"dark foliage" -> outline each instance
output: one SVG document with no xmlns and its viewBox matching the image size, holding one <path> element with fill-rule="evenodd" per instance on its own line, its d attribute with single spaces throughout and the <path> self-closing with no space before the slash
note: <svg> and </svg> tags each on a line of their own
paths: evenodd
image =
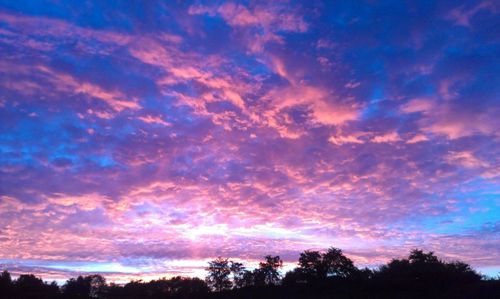
<svg viewBox="0 0 500 299">
<path fill-rule="evenodd" d="M 198 278 L 175 277 L 170 279 L 161 279 L 148 282 L 132 281 L 124 285 L 108 284 L 102 276 L 98 275 L 81 276 L 70 279 L 60 288 L 54 283 L 47 283 L 33 275 L 21 275 L 16 279 L 12 279 L 10 273 L 5 271 L 0 274 L 0 299 L 154 299 L 164 299 L 211 298 L 215 299 L 234 298 L 285 298 L 289 299 L 300 298 L 376 298 L 454 298 L 458 299 L 473 298 L 500 298 L 500 279 L 484 279 L 468 265 L 459 261 L 453 262 L 442 261 L 432 253 L 414 249 L 406 259 L 394 259 L 377 270 L 363 269 L 356 268 L 351 260 L 344 255 L 340 249 L 330 248 L 326 252 L 306 251 L 300 255 L 297 269 L 288 272 L 282 280 L 279 270 L 283 263 L 279 256 L 267 255 L 256 270 L 249 271 L 240 263 L 221 258 L 211 261 L 207 267 L 208 275 L 205 281 Z"/>
<path fill-rule="evenodd" d="M 352 261 L 344 255 L 340 249 L 331 247 L 326 252 L 312 251 L 305 251 L 299 255 L 299 266 L 293 271 L 287 273 L 283 283 L 289 285 L 299 283 L 315 283 L 330 278 L 360 278 L 364 274 L 370 277 L 371 273 L 368 269 L 361 271 L 357 269 Z"/>
<path fill-rule="evenodd" d="M 413 250 L 410 254 L 408 259 L 393 260 L 386 265 L 382 266 L 379 271 L 375 272 L 374 280 L 383 285 L 399 289 L 418 289 L 422 288 L 433 289 L 445 288 L 453 285 L 468 284 L 477 282 L 481 280 L 481 276 L 472 269 L 467 264 L 460 262 L 455 262 L 447 263 L 440 260 L 431 252 L 425 253 L 420 250 Z"/>
<path fill-rule="evenodd" d="M 230 261 L 230 270 L 233 276 L 233 288 L 240 288 L 246 286 L 245 275 L 248 271 L 245 268 L 242 263 Z"/>
<path fill-rule="evenodd" d="M 8 299 L 12 298 L 27 299 L 44 299 L 59 298 L 60 292 L 58 285 L 54 282 L 50 283 L 45 283 L 42 279 L 30 274 L 24 274 L 19 276 L 16 280 L 12 280 L 9 272 L 5 271 L 0 275 L 0 298 L 4 298 Z"/>
<path fill-rule="evenodd" d="M 123 286 L 111 285 L 108 287 L 107 298 L 112 299 L 136 299 L 140 298 L 149 299 L 172 298 L 177 298 L 181 299 L 188 298 L 205 298 L 205 296 L 210 290 L 204 281 L 198 278 L 193 278 L 175 277 L 170 279 L 165 279 L 165 278 L 148 282 L 137 281 L 133 281 Z"/>
<path fill-rule="evenodd" d="M 224 259 L 220 257 L 215 260 L 211 261 L 206 269 L 208 273 L 207 278 L 206 276 L 206 281 L 210 288 L 215 291 L 221 291 L 226 289 L 230 289 L 232 287 L 232 283 L 230 279 L 231 270 L 228 259 Z"/>
<path fill-rule="evenodd" d="M 96 299 L 101 298 L 105 298 L 106 292 L 106 282 L 103 276 L 97 275 L 92 275 L 88 276 L 80 276 L 75 279 L 73 278 L 67 281 L 65 285 L 62 288 L 63 298 L 74 299 L 82 299 L 91 298 Z"/>
<path fill-rule="evenodd" d="M 259 268 L 254 271 L 254 284 L 259 286 L 266 285 L 277 285 L 280 283 L 281 277 L 279 270 L 283 266 L 283 262 L 279 256 L 273 256 L 269 255 L 265 257 L 265 262 L 259 263 Z"/>
</svg>

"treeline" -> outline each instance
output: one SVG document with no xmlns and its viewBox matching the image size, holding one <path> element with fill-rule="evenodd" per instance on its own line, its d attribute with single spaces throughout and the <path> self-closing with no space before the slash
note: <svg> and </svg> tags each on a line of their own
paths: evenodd
<svg viewBox="0 0 500 299">
<path fill-rule="evenodd" d="M 500 298 L 500 279 L 486 279 L 464 262 L 444 262 L 432 253 L 414 249 L 405 259 L 394 259 L 377 269 L 359 269 L 340 249 L 331 248 L 326 251 L 305 251 L 300 254 L 297 267 L 282 276 L 281 271 L 283 263 L 279 256 L 266 256 L 257 269 L 249 270 L 241 263 L 220 257 L 208 263 L 206 279 L 184 277 L 164 278 L 148 282 L 132 281 L 124 285 L 108 284 L 102 275 L 88 275 L 70 279 L 61 287 L 54 282 L 48 283 L 31 274 L 20 275 L 17 279 L 13 279 L 7 270 L 0 274 L 0 299 L 126 299 L 195 298 Z"/>
</svg>

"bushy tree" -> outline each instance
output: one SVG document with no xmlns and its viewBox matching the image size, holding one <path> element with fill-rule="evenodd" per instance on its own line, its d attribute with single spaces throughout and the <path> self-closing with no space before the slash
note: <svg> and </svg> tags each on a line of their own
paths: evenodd
<svg viewBox="0 0 500 299">
<path fill-rule="evenodd" d="M 306 277 L 316 278 L 326 276 L 326 266 L 324 265 L 323 258 L 322 254 L 318 251 L 310 251 L 306 250 L 300 254 L 299 261 L 299 265 L 300 273 Z"/>
<path fill-rule="evenodd" d="M 233 280 L 233 287 L 235 288 L 239 288 L 243 287 L 245 283 L 244 278 L 245 272 L 246 272 L 245 268 L 242 263 L 231 261 L 230 262 L 230 270 L 232 274 Z"/>
<path fill-rule="evenodd" d="M 255 284 L 255 273 L 253 272 L 248 270 L 244 270 L 241 281 L 240 280 L 241 286 L 241 287 L 245 287 L 254 286 Z M 258 270 L 257 268 L 256 270 Z"/>
<path fill-rule="evenodd" d="M 351 260 L 343 254 L 342 250 L 332 247 L 325 252 L 307 250 L 301 253 L 299 259 L 299 266 L 291 272 L 287 273 L 286 283 L 306 283 L 321 279 L 326 279 L 327 277 L 350 278 L 358 278 L 362 273 L 356 268 Z"/>
<path fill-rule="evenodd" d="M 87 276 L 78 276 L 76 279 L 74 278 L 69 279 L 62 288 L 63 294 L 65 298 L 79 299 L 96 298 L 104 298 L 106 290 L 106 282 L 104 277 L 100 275 L 89 275 Z"/>
<path fill-rule="evenodd" d="M 205 282 L 198 278 L 193 278 L 177 276 L 169 279 L 165 278 L 144 282 L 140 280 L 136 281 L 132 281 L 123 286 L 112 284 L 109 285 L 108 290 L 106 294 L 106 298 L 111 299 L 149 299 L 172 298 L 184 299 L 205 298 L 205 296 L 210 290 Z"/>
<path fill-rule="evenodd" d="M 32 274 L 24 274 L 20 275 L 18 279 L 14 281 L 14 286 L 15 298 L 32 299 L 58 298 L 59 294 L 59 289 L 57 284 L 53 283 L 49 284 L 44 282 L 41 278 L 37 277 Z"/>
<path fill-rule="evenodd" d="M 13 288 L 14 288 L 12 280 L 10 273 L 6 270 L 0 274 L 0 294 L 4 294 L 5 298 L 12 298 L 13 294 Z"/>
<path fill-rule="evenodd" d="M 219 257 L 214 260 L 209 262 L 209 266 L 206 269 L 208 272 L 206 279 L 207 284 L 215 291 L 220 291 L 231 288 L 232 284 L 230 278 L 231 271 L 228 259 L 223 258 Z"/>
<path fill-rule="evenodd" d="M 356 273 L 357 269 L 354 265 L 352 260 L 348 258 L 343 254 L 342 250 L 337 248 L 332 247 L 327 250 L 327 252 L 322 255 L 322 267 L 326 273 L 327 276 L 333 276 L 337 277 L 346 278 L 350 277 Z"/>
<path fill-rule="evenodd" d="M 455 283 L 469 283 L 479 281 L 482 277 L 466 264 L 462 262 L 452 262 L 448 263 L 441 260 L 431 252 L 425 253 L 423 250 L 413 249 L 407 259 L 393 259 L 388 264 L 381 267 L 375 274 L 375 279 L 385 281 L 394 284 L 419 287 L 423 286 L 432 287 L 443 287 Z"/>
<path fill-rule="evenodd" d="M 137 283 L 128 287 L 128 289 L 136 289 L 135 293 L 141 295 L 135 298 L 193 298 L 202 296 L 204 294 L 208 293 L 209 289 L 207 285 L 203 280 L 196 278 L 189 278 L 177 276 L 169 279 L 163 278 L 157 280 L 153 280 L 147 283 Z"/>
<path fill-rule="evenodd" d="M 202 295 L 208 293 L 209 289 L 206 283 L 202 280 L 198 278 L 194 278 L 182 277 L 178 276 L 170 279 L 170 294 L 178 298 L 193 298 L 197 295 Z"/>
<path fill-rule="evenodd" d="M 8 286 L 12 285 L 12 281 L 11 274 L 6 270 L 4 270 L 0 275 L 0 287 L 7 286 Z"/>
<path fill-rule="evenodd" d="M 282 280 L 282 284 L 286 286 L 289 286 L 299 284 L 303 284 L 308 283 L 314 280 L 313 278 L 312 280 L 310 275 L 308 275 L 307 271 L 304 271 L 300 268 L 296 268 L 291 271 L 288 271 L 285 275 Z"/>
<path fill-rule="evenodd" d="M 254 283 L 257 285 L 276 285 L 280 283 L 281 277 L 279 270 L 283 266 L 283 262 L 279 256 L 275 256 L 267 255 L 264 262 L 259 262 L 259 268 L 254 271 Z"/>
</svg>

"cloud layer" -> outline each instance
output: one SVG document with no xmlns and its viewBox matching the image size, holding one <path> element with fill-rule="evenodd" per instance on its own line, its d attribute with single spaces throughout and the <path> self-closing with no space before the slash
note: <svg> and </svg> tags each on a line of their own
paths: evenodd
<svg viewBox="0 0 500 299">
<path fill-rule="evenodd" d="M 246 3 L 126 3 L 19 3 L 5 2 L 0 9 L 0 151 L 0 265 L 21 271 L 32 271 L 59 279 L 78 272 L 106 272 L 112 280 L 177 274 L 202 275 L 206 260 L 220 255 L 240 259 L 252 265 L 265 254 L 278 254 L 292 264 L 301 250 L 342 247 L 358 264 L 373 266 L 406 254 L 413 246 L 435 251 L 448 259 L 462 259 L 481 269 L 498 271 L 500 256 L 500 40 L 494 29 L 500 26 L 500 7 L 492 1 L 462 4 L 451 1 L 435 3 L 342 3 L 334 4 Z"/>
</svg>

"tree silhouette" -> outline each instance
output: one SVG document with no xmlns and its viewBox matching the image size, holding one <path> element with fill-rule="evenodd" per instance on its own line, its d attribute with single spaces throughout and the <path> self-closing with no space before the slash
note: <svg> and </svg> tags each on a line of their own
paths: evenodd
<svg viewBox="0 0 500 299">
<path fill-rule="evenodd" d="M 265 258 L 265 262 L 259 262 L 259 269 L 254 270 L 254 281 L 256 285 L 275 285 L 279 284 L 281 277 L 279 270 L 283 266 L 283 262 L 279 256 L 275 256 L 267 255 Z"/>
<path fill-rule="evenodd" d="M 327 250 L 327 252 L 322 255 L 323 262 L 323 266 L 326 271 L 326 276 L 333 276 L 337 277 L 346 278 L 351 276 L 356 273 L 357 269 L 354 265 L 352 260 L 343 255 L 342 250 L 337 248 L 332 247 Z"/>
<path fill-rule="evenodd" d="M 0 287 L 6 286 L 10 286 L 12 283 L 12 279 L 10 273 L 6 270 L 4 270 L 0 275 Z"/>
<path fill-rule="evenodd" d="M 201 295 L 207 293 L 208 293 L 209 289 L 205 282 L 198 278 L 187 278 L 178 276 L 169 280 L 170 287 L 168 292 L 173 296 L 180 298 L 193 298 L 197 295 Z"/>
<path fill-rule="evenodd" d="M 245 282 L 244 280 L 244 276 L 246 271 L 245 268 L 242 263 L 230 261 L 230 270 L 232 274 L 233 278 L 233 287 L 235 288 L 239 288 L 243 287 Z"/>
<path fill-rule="evenodd" d="M 442 261 L 432 252 L 425 253 L 421 250 L 413 249 L 407 259 L 393 259 L 388 264 L 381 267 L 379 271 L 375 273 L 375 278 L 387 281 L 389 283 L 402 286 L 410 286 L 418 288 L 423 286 L 440 288 L 451 284 L 462 283 L 472 283 L 480 280 L 481 276 L 472 269 L 467 264 L 460 262 L 453 262 L 449 263 Z"/>
<path fill-rule="evenodd" d="M 209 262 L 209 266 L 206 269 L 208 272 L 206 279 L 207 284 L 215 291 L 220 291 L 231 288 L 232 285 L 230 279 L 231 270 L 230 268 L 228 259 L 223 258 L 219 257 L 214 260 Z"/>
<path fill-rule="evenodd" d="M 163 298 L 167 297 L 182 298 L 192 298 L 208 292 L 209 290 L 207 286 L 203 280 L 196 278 L 186 278 L 178 276 L 170 279 L 163 278 L 157 280 L 153 280 L 148 283 L 143 284 L 143 294 L 140 296 L 143 298 Z"/>
<path fill-rule="evenodd" d="M 248 270 L 244 270 L 241 281 L 240 280 L 241 286 L 241 287 L 245 287 L 254 286 L 255 284 L 255 276 L 254 272 Z M 256 270 L 258 270 L 257 268 Z"/>
<path fill-rule="evenodd" d="M 326 267 L 324 264 L 322 254 L 318 251 L 310 251 L 306 250 L 300 254 L 299 261 L 299 271 L 305 279 L 313 279 L 321 277 L 326 277 Z"/>
<path fill-rule="evenodd" d="M 72 278 L 66 282 L 62 289 L 64 297 L 67 298 L 77 299 L 82 298 L 104 298 L 104 294 L 106 290 L 106 283 L 105 278 L 100 275 L 91 275 L 87 276 L 78 276 L 76 279 Z"/>
<path fill-rule="evenodd" d="M 294 270 L 287 273 L 285 281 L 287 284 L 304 283 L 309 283 L 316 280 L 322 280 L 329 277 L 346 278 L 352 278 L 364 275 L 369 275 L 368 271 L 360 272 L 354 265 L 352 261 L 344 255 L 340 249 L 332 247 L 323 253 L 316 251 L 311 251 L 307 250 L 301 253 L 299 258 L 298 267 Z"/>
<path fill-rule="evenodd" d="M 188 299 L 269 298 L 372 298 L 422 298 L 473 299 L 500 298 L 500 279 L 481 280 L 481 276 L 467 264 L 458 261 L 450 262 L 441 261 L 433 252 L 426 252 L 416 249 L 411 251 L 407 258 L 392 260 L 387 264 L 374 271 L 367 268 L 360 270 L 338 248 L 330 248 L 326 252 L 314 251 L 305 251 L 300 254 L 297 268 L 287 273 L 284 279 L 280 282 L 280 269 L 283 263 L 279 256 L 268 255 L 258 268 L 252 271 L 247 270 L 242 263 L 231 261 L 219 257 L 209 263 L 207 281 L 210 285 L 198 278 L 174 277 L 169 279 L 163 278 L 146 282 L 140 281 L 132 281 L 124 285 L 108 284 L 102 276 L 98 275 L 81 276 L 69 279 L 60 290 L 54 282 L 50 284 L 33 275 L 20 275 L 18 279 L 13 280 L 7 271 L 0 273 L 0 299 L 177 299 Z M 210 290 L 215 292 L 209 295 Z"/>
<path fill-rule="evenodd" d="M 37 277 L 32 274 L 25 275 L 20 275 L 18 279 L 14 281 L 15 291 L 16 295 L 14 298 L 34 299 L 57 298 L 59 294 L 59 289 L 57 284 L 53 283 L 49 284 L 45 283 L 42 279 Z"/>
<path fill-rule="evenodd" d="M 169 279 L 163 278 L 157 280 L 153 280 L 149 282 L 136 281 L 132 281 L 123 286 L 111 284 L 108 288 L 106 295 L 106 299 L 149 299 L 172 298 L 186 299 L 203 298 L 210 290 L 204 281 L 198 278 L 193 278 L 177 276 Z"/>
<path fill-rule="evenodd" d="M 3 295 L 7 298 L 11 298 L 13 295 L 13 284 L 12 279 L 10 273 L 6 270 L 0 274 L 0 294 L 5 294 Z"/>
</svg>

